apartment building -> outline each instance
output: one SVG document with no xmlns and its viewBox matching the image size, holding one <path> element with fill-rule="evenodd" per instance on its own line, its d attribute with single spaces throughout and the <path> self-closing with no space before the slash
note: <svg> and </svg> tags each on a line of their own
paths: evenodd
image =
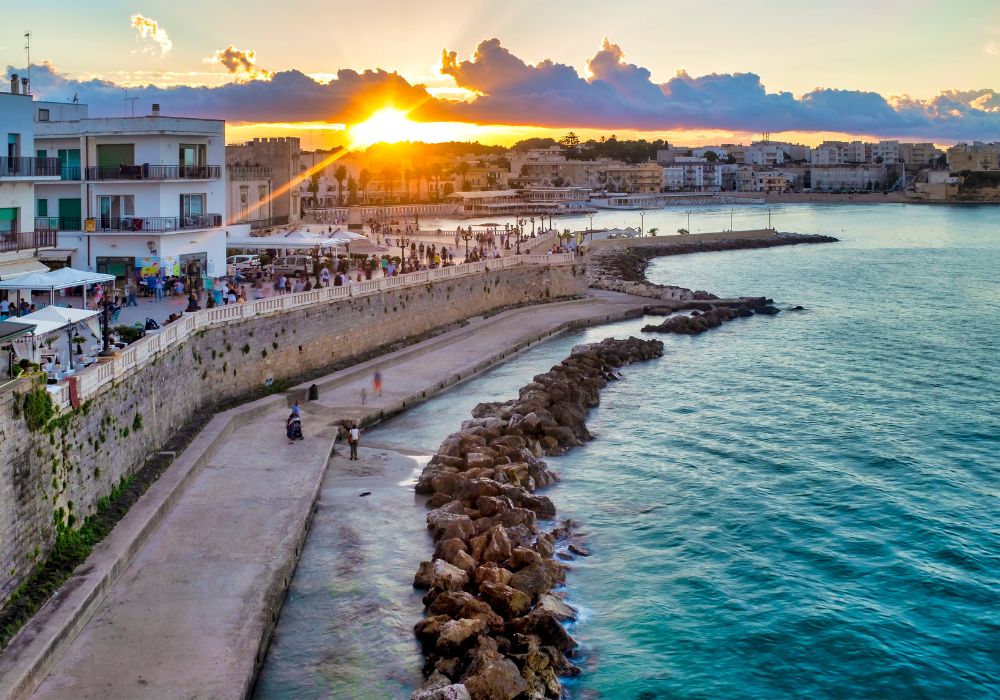
<svg viewBox="0 0 1000 700">
<path fill-rule="evenodd" d="M 42 183 L 60 180 L 59 160 L 46 155 L 45 151 L 36 152 L 34 116 L 35 104 L 31 95 L 25 93 L 26 84 L 21 83 L 19 77 L 15 75 L 11 78 L 11 92 L 0 93 L 0 131 L 7 147 L 0 155 L 0 279 L 7 279 L 36 271 L 43 272 L 48 269 L 38 260 L 54 248 L 56 237 L 52 232 L 35 229 L 35 187 Z"/>
<path fill-rule="evenodd" d="M 225 150 L 225 164 L 262 167 L 267 168 L 271 172 L 273 200 L 271 205 L 272 223 L 281 224 L 298 221 L 300 217 L 301 148 L 299 139 L 294 137 L 282 137 L 280 138 L 256 138 L 245 143 L 226 145 Z"/>
<path fill-rule="evenodd" d="M 886 183 L 887 167 L 883 164 L 870 164 L 819 165 L 813 164 L 809 169 L 809 183 L 812 191 L 831 191 L 854 190 L 858 191 L 879 189 Z"/>
<path fill-rule="evenodd" d="M 1000 142 L 988 143 L 976 141 L 971 144 L 962 143 L 948 149 L 947 154 L 948 166 L 952 172 L 959 172 L 965 170 L 995 170 L 1000 169 Z"/>
<path fill-rule="evenodd" d="M 57 232 L 58 247 L 69 252 L 73 267 L 113 274 L 123 283 L 134 283 L 139 275 L 158 270 L 195 279 L 225 274 L 227 205 L 224 159 L 224 121 L 163 116 L 156 104 L 146 117 L 89 118 L 87 105 L 38 102 L 35 115 L 35 146 L 38 157 L 56 157 L 59 164 L 59 177 L 35 187 L 36 229 Z"/>
<path fill-rule="evenodd" d="M 931 143 L 899 143 L 899 161 L 909 166 L 920 167 L 930 165 L 939 157 L 945 153 L 936 147 Z"/>
</svg>

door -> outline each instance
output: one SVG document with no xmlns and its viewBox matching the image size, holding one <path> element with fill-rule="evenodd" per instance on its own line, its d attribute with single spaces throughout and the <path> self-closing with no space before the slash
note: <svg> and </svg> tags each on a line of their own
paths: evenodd
<svg viewBox="0 0 1000 700">
<path fill-rule="evenodd" d="M 206 194 L 181 194 L 180 200 L 181 226 L 186 227 L 200 226 L 204 218 L 206 203 Z"/>
<path fill-rule="evenodd" d="M 59 149 L 58 154 L 61 164 L 61 179 L 66 180 L 80 180 L 80 166 L 81 162 L 80 149 Z"/>
<path fill-rule="evenodd" d="M 68 230 L 82 230 L 82 210 L 80 198 L 59 198 L 58 205 L 59 229 Z"/>
<path fill-rule="evenodd" d="M 199 178 L 206 177 L 206 173 L 203 166 L 206 164 L 206 146 L 203 144 L 180 144 L 178 158 L 180 178 Z"/>
<path fill-rule="evenodd" d="M 134 195 L 108 195 L 98 197 L 98 209 L 102 228 L 106 230 L 137 230 L 132 219 L 134 212 Z"/>
</svg>

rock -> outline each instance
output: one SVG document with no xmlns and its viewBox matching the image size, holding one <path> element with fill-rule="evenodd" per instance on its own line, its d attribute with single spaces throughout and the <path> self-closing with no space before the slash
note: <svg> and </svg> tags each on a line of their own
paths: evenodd
<svg viewBox="0 0 1000 700">
<path fill-rule="evenodd" d="M 480 586 L 480 595 L 490 606 L 494 610 L 506 618 L 519 617 L 527 613 L 531 607 L 531 596 L 515 588 L 503 584 L 484 581 Z"/>
<path fill-rule="evenodd" d="M 516 571 L 529 565 L 534 564 L 540 564 L 543 558 L 535 551 L 525 547 L 519 546 L 514 548 L 509 558 L 509 562 L 512 570 Z"/>
<path fill-rule="evenodd" d="M 548 614 L 558 621 L 563 622 L 576 619 L 576 611 L 562 600 L 551 593 L 544 593 L 539 596 L 539 599 L 535 609 Z"/>
<path fill-rule="evenodd" d="M 463 571 L 457 567 L 441 560 L 437 560 L 432 565 L 432 587 L 444 591 L 450 591 L 459 590 L 465 587 L 469 583 L 468 575 Z"/>
<path fill-rule="evenodd" d="M 565 580 L 565 571 L 563 567 L 552 560 L 542 560 L 541 563 L 530 565 L 512 574 L 509 586 L 527 593 L 533 600 L 541 594 L 547 592 L 557 584 Z"/>
<path fill-rule="evenodd" d="M 433 559 L 441 559 L 452 564 L 455 556 L 458 552 L 468 552 L 468 545 L 460 538 L 441 539 L 436 543 Z"/>
<path fill-rule="evenodd" d="M 441 493 L 449 495 L 455 495 L 461 490 L 467 479 L 460 474 L 451 472 L 442 472 L 434 476 L 431 481 L 431 486 L 436 493 Z"/>
<path fill-rule="evenodd" d="M 454 557 L 451 563 L 458 568 L 462 569 L 467 575 L 471 576 L 475 570 L 477 565 L 476 561 L 465 551 L 459 551 Z"/>
<path fill-rule="evenodd" d="M 481 588 L 484 583 L 492 583 L 507 586 L 513 573 L 508 570 L 493 563 L 485 563 L 477 568 L 474 576 L 476 584 Z"/>
<path fill-rule="evenodd" d="M 496 525 L 491 528 L 487 534 L 488 538 L 488 543 L 482 555 L 481 561 L 486 562 L 503 563 L 511 556 L 512 546 L 506 531 L 502 525 Z"/>
<path fill-rule="evenodd" d="M 760 306 L 754 308 L 754 312 L 757 314 L 766 315 L 777 315 L 780 311 L 777 307 L 768 304 Z"/>
<path fill-rule="evenodd" d="M 486 624 L 480 619 L 464 619 L 450 620 L 442 624 L 436 643 L 437 649 L 443 654 L 449 656 L 457 655 L 463 645 L 476 637 L 486 629 Z"/>
<path fill-rule="evenodd" d="M 490 647 L 489 641 L 481 638 L 480 646 L 462 680 L 469 693 L 472 700 L 511 700 L 527 690 L 527 684 L 521 676 L 518 668 L 514 662 L 500 654 L 495 647 L 495 642 Z"/>
<path fill-rule="evenodd" d="M 465 686 L 461 684 L 453 684 L 449 678 L 438 671 L 434 671 L 420 688 L 411 694 L 410 700 L 471 700 L 469 693 Z"/>
<path fill-rule="evenodd" d="M 465 457 L 466 468 L 471 469 L 491 467 L 494 465 L 494 460 L 492 456 L 482 452 L 468 452 Z"/>
</svg>

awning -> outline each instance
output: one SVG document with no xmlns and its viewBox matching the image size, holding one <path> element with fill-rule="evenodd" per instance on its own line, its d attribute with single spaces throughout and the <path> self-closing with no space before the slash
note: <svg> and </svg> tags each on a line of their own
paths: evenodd
<svg viewBox="0 0 1000 700">
<path fill-rule="evenodd" d="M 25 323 L 17 321 L 0 321 L 0 342 L 6 342 L 35 331 L 36 325 L 29 323 Z"/>
<path fill-rule="evenodd" d="M 97 311 L 83 309 L 54 306 L 50 305 L 40 310 L 18 318 L 18 322 L 35 324 L 34 335 L 39 336 L 54 332 L 73 324 L 85 322 L 93 335 L 97 336 L 96 323 Z"/>
<path fill-rule="evenodd" d="M 32 273 L 41 273 L 48 272 L 50 269 L 34 258 L 21 258 L 18 259 L 0 262 L 0 281 L 8 280 L 19 276 L 23 276 Z"/>
<path fill-rule="evenodd" d="M 0 280 L 0 289 L 16 289 L 45 290 L 50 291 L 100 282 L 109 282 L 115 279 L 114 275 L 79 270 L 72 268 L 62 268 L 51 272 L 42 266 L 46 272 L 35 272 L 8 279 Z"/>
<path fill-rule="evenodd" d="M 78 251 L 75 249 L 66 249 L 53 248 L 49 249 L 42 249 L 37 252 L 37 255 L 40 260 L 53 261 L 65 261 Z"/>
</svg>

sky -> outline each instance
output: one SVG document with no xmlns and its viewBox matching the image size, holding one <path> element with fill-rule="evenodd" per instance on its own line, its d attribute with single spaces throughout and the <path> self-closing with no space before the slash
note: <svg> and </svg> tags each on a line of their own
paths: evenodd
<svg viewBox="0 0 1000 700">
<path fill-rule="evenodd" d="M 771 0 L 733 2 L 546 0 L 475 0 L 431 6 L 406 0 L 368 0 L 364 3 L 243 0 L 238 5 L 187 0 L 83 3 L 78 0 L 48 0 L 44 15 L 27 3 L 5 8 L 0 35 L 0 62 L 21 74 L 26 66 L 23 32 L 31 30 L 32 81 L 37 98 L 61 101 L 78 94 L 94 116 L 123 114 L 123 85 L 138 99 L 139 114 L 158 101 L 166 114 L 227 118 L 230 139 L 285 133 L 302 136 L 315 147 L 347 139 L 343 125 L 364 120 L 387 104 L 410 111 L 411 120 L 440 123 L 430 134 L 508 143 L 530 135 L 557 135 L 571 129 L 585 137 L 611 133 L 692 143 L 748 141 L 764 132 L 809 143 L 851 135 L 945 142 L 1000 139 L 1000 0 L 841 0 L 835 3 Z"/>
</svg>

